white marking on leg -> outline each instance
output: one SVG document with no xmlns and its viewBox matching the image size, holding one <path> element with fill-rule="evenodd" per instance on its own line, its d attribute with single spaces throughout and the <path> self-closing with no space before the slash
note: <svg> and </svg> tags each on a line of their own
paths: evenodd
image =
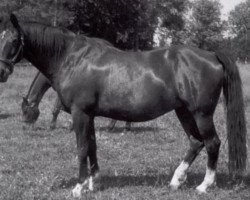
<svg viewBox="0 0 250 200">
<path fill-rule="evenodd" d="M 215 179 L 216 171 L 208 168 L 206 170 L 206 174 L 204 179 L 203 182 L 195 189 L 200 193 L 206 193 L 207 188 L 211 186 L 215 183 Z"/>
<path fill-rule="evenodd" d="M 183 184 L 185 181 L 187 176 L 186 174 L 189 167 L 189 164 L 186 162 L 182 161 L 180 165 L 177 168 L 170 183 L 170 187 L 175 190 L 177 190 L 181 184 Z"/>
<path fill-rule="evenodd" d="M 88 188 L 89 190 L 90 191 L 94 191 L 94 186 L 95 182 L 99 177 L 100 176 L 99 172 L 98 172 L 93 175 L 95 176 L 90 176 L 89 180 L 88 178 L 89 184 Z"/>
<path fill-rule="evenodd" d="M 94 190 L 94 185 L 93 176 L 90 176 L 89 181 L 89 190 L 92 191 Z"/>
<path fill-rule="evenodd" d="M 73 197 L 76 198 L 80 198 L 81 197 L 81 193 L 84 186 L 88 183 L 88 179 L 87 179 L 83 182 L 85 183 L 79 184 L 81 183 L 77 183 L 75 187 L 72 191 Z"/>
<path fill-rule="evenodd" d="M 81 192 L 83 187 L 82 184 L 77 183 L 77 184 L 73 190 L 72 191 L 73 197 L 76 198 L 80 198 L 81 196 Z"/>
</svg>

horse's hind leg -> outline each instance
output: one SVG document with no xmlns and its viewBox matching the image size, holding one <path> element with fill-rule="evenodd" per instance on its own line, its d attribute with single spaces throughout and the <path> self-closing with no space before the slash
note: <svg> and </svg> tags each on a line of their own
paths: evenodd
<svg viewBox="0 0 250 200">
<path fill-rule="evenodd" d="M 196 189 L 201 193 L 205 193 L 208 187 L 209 187 L 215 183 L 215 179 L 216 169 L 219 153 L 220 143 L 221 143 L 216 132 L 213 120 L 213 114 L 211 114 L 207 115 L 201 112 L 200 112 L 195 115 L 196 123 L 198 127 L 199 131 L 202 136 L 206 149 L 208 155 L 208 159 L 207 164 L 206 173 L 205 177 L 203 181 Z"/>
<path fill-rule="evenodd" d="M 118 120 L 112 119 L 111 120 L 108 126 L 109 128 L 108 127 L 109 131 L 112 131 L 113 130 L 115 125 L 117 121 Z"/>
<path fill-rule="evenodd" d="M 126 132 L 127 131 L 130 131 L 131 129 L 131 122 L 126 122 L 125 127 Z"/>
<path fill-rule="evenodd" d="M 186 179 L 186 174 L 188 169 L 196 157 L 204 146 L 203 142 L 194 118 L 192 114 L 188 111 L 186 107 L 183 107 L 175 110 L 178 117 L 189 139 L 190 145 L 189 149 L 183 160 L 176 170 L 170 183 L 170 187 L 175 190 L 179 188 L 179 187 Z"/>
</svg>

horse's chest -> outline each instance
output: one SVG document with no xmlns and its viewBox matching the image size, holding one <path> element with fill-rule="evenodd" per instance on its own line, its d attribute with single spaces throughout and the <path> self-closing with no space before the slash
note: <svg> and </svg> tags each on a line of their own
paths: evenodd
<svg viewBox="0 0 250 200">
<path fill-rule="evenodd" d="M 97 81 L 88 77 L 87 74 L 81 73 L 83 72 L 76 73 L 78 72 L 70 72 L 67 74 L 63 73 L 65 74 L 62 75 L 58 85 L 59 89 L 58 90 L 62 97 L 63 103 L 64 101 L 65 106 L 70 107 L 73 105 L 71 104 L 77 104 L 77 106 L 84 108 L 85 106 L 89 106 L 91 104 L 95 103 L 94 95 L 96 90 L 95 86 L 96 86 Z"/>
</svg>

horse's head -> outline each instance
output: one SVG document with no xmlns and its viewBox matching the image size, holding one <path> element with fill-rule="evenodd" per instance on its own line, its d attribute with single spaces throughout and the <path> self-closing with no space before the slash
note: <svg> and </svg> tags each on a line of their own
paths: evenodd
<svg viewBox="0 0 250 200">
<path fill-rule="evenodd" d="M 22 105 L 21 105 L 23 116 L 23 121 L 27 123 L 35 123 L 39 116 L 40 112 L 38 108 L 38 105 L 34 103 L 29 102 L 27 98 L 25 97 L 23 97 Z"/>
<path fill-rule="evenodd" d="M 0 20 L 0 82 L 6 82 L 8 78 L 8 77 L 13 71 L 14 64 L 18 62 L 22 57 L 23 45 L 24 45 L 23 40 L 23 34 L 21 28 L 15 15 L 11 13 L 10 18 L 10 20 Z"/>
</svg>

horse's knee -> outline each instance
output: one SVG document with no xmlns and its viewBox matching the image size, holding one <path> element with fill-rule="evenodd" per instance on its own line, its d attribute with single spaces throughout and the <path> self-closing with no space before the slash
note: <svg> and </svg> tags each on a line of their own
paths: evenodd
<svg viewBox="0 0 250 200">
<path fill-rule="evenodd" d="M 204 142 L 197 139 L 192 136 L 191 135 L 189 139 L 190 143 L 190 147 L 195 150 L 196 149 L 198 149 L 204 147 Z"/>
<path fill-rule="evenodd" d="M 221 141 L 218 137 L 217 135 L 213 137 L 213 138 L 206 141 L 205 142 L 206 147 L 207 151 L 207 152 L 212 154 L 214 153 L 218 153 L 221 143 Z"/>
</svg>

